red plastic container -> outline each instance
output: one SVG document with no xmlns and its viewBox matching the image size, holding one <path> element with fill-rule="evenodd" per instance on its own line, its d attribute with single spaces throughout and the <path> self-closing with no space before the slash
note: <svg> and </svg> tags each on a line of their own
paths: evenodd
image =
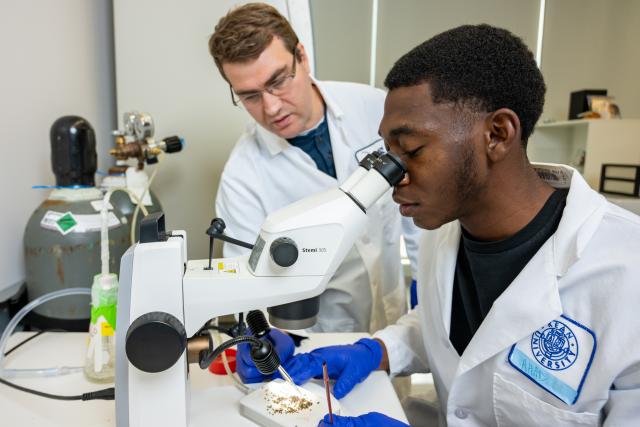
<svg viewBox="0 0 640 427">
<path fill-rule="evenodd" d="M 209 371 L 214 374 L 221 375 L 225 375 L 227 374 L 222 360 L 222 356 L 218 356 L 209 366 Z M 226 349 L 224 352 L 226 356 L 231 372 L 236 372 L 236 354 L 238 352 L 234 349 Z"/>
</svg>

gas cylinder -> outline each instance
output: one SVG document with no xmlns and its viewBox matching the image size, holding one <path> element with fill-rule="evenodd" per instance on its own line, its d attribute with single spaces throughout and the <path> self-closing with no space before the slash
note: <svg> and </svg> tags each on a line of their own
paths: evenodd
<svg viewBox="0 0 640 427">
<path fill-rule="evenodd" d="M 77 287 L 91 287 L 93 276 L 101 271 L 100 244 L 101 209 L 103 193 L 95 187 L 94 176 L 97 168 L 95 141 L 95 133 L 89 122 L 79 116 L 66 116 L 54 121 L 50 131 L 52 169 L 55 175 L 57 187 L 35 210 L 28 221 L 24 236 L 27 299 L 30 301 L 42 295 L 59 289 Z M 40 329 L 55 328 L 77 331 L 87 331 L 90 315 L 89 297 L 75 296 L 51 301 L 41 305 L 30 313 L 28 323 Z M 118 272 L 121 257 L 129 246 L 129 229 L 126 217 L 115 205 L 109 212 L 109 225 L 110 271 Z"/>
<path fill-rule="evenodd" d="M 132 191 L 137 183 L 148 190 L 151 203 L 145 203 L 148 213 L 162 210 L 159 199 L 150 191 L 146 175 L 143 170 L 145 164 L 157 163 L 160 155 L 182 151 L 184 140 L 177 135 L 155 140 L 153 119 L 147 114 L 133 111 L 124 114 L 124 131 L 114 131 L 115 147 L 110 152 L 116 159 L 116 167 L 110 168 L 111 175 L 102 180 L 102 191 L 94 186 L 97 163 L 95 132 L 89 122 L 78 116 L 64 116 L 53 123 L 50 133 L 52 168 L 56 178 L 56 188 L 31 216 L 27 224 L 24 237 L 27 297 L 29 301 L 58 289 L 74 287 L 91 287 L 94 275 L 101 272 L 101 211 L 104 192 L 115 187 L 125 187 Z M 90 306 L 88 297 L 78 296 L 51 301 L 37 307 L 29 314 L 29 324 L 41 329 L 54 328 L 85 332 L 89 326 Z M 139 211 L 136 223 L 132 225 L 132 218 L 135 207 L 128 194 L 116 190 L 110 197 L 108 220 L 109 236 L 109 272 L 119 273 L 120 259 L 131 243 L 129 227 L 134 226 L 136 233 L 143 214 Z M 138 165 L 131 167 L 125 163 L 134 158 Z"/>
</svg>

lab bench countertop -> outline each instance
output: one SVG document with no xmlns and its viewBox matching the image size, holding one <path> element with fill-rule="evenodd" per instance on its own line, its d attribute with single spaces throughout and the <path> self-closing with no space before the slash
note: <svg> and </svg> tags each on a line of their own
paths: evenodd
<svg viewBox="0 0 640 427">
<path fill-rule="evenodd" d="M 28 394 L 0 383 L 0 426 L 87 426 L 100 427 L 115 426 L 115 402 L 98 400 L 90 401 L 59 401 Z M 244 395 L 227 376 L 215 375 L 190 364 L 191 402 L 190 427 L 218 425 L 251 426 L 257 425 L 239 414 L 239 401 Z M 12 352 L 5 360 L 5 368 L 38 368 L 60 366 L 83 366 L 86 349 L 87 333 L 45 333 Z M 377 411 L 406 422 L 405 415 L 388 377 L 384 372 L 375 372 L 340 401 L 343 415 L 358 415 L 373 411 Z M 101 384 L 89 382 L 81 372 L 52 378 L 15 378 L 7 380 L 22 386 L 57 395 L 76 395 L 113 386 L 112 383 Z M 306 352 L 321 346 L 350 343 L 368 335 L 353 333 L 331 333 L 327 334 L 311 334 L 309 339 L 303 341 L 297 352 Z M 32 333 L 18 332 L 11 337 L 7 349 L 29 337 Z"/>
</svg>

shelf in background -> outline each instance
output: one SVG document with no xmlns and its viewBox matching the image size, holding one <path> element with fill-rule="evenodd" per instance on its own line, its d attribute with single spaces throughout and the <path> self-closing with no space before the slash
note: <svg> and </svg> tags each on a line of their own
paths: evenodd
<svg viewBox="0 0 640 427">
<path fill-rule="evenodd" d="M 587 124 L 591 122 L 598 121 L 603 121 L 600 119 L 590 119 L 586 120 L 569 120 L 549 122 L 545 123 L 541 123 L 535 126 L 535 129 L 555 128 L 559 127 L 563 127 L 578 126 Z"/>
<path fill-rule="evenodd" d="M 528 143 L 528 155 L 530 160 L 534 162 L 545 162 L 566 164 L 577 168 L 583 175 L 591 187 L 598 191 L 602 164 L 609 163 L 640 164 L 640 119 L 586 119 L 584 120 L 569 120 L 538 124 Z"/>
<path fill-rule="evenodd" d="M 636 122 L 640 122 L 640 119 L 579 119 L 577 120 L 567 120 L 548 122 L 544 123 L 540 123 L 535 126 L 535 129 L 542 129 L 568 127 L 573 127 L 596 123 L 609 123 Z"/>
</svg>

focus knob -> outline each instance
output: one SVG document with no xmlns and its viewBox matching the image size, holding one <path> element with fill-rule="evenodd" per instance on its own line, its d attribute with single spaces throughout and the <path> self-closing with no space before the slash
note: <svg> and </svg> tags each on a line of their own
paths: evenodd
<svg viewBox="0 0 640 427">
<path fill-rule="evenodd" d="M 145 372 L 152 373 L 162 372 L 172 367 L 181 356 L 186 348 L 187 337 L 183 324 L 175 317 L 168 313 L 162 312 L 151 312 L 138 317 L 130 326 L 127 331 L 125 349 L 128 360 L 137 368 Z"/>
<path fill-rule="evenodd" d="M 273 260 L 276 264 L 282 267 L 289 267 L 295 263 L 298 257 L 298 249 L 295 243 L 292 239 L 285 237 L 280 237 L 273 241 L 270 246 L 270 253 Z"/>
</svg>

